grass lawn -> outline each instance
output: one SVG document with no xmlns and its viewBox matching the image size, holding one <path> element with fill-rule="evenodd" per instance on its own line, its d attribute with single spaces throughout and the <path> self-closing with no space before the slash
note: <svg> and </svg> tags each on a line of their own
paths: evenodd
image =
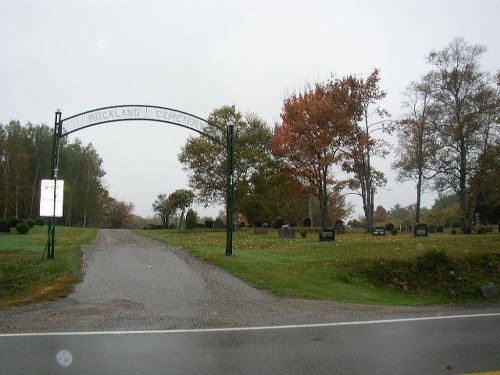
<svg viewBox="0 0 500 375">
<path fill-rule="evenodd" d="M 353 234 L 337 235 L 336 242 L 319 242 L 317 233 L 310 231 L 305 239 L 298 234 L 294 239 L 280 239 L 276 231 L 270 229 L 268 235 L 256 235 L 250 229 L 236 230 L 233 239 L 233 256 L 225 256 L 225 231 L 196 229 L 192 230 L 161 230 L 137 231 L 142 235 L 181 247 L 195 256 L 223 268 L 260 289 L 279 295 L 373 304 L 402 304 L 411 305 L 486 301 L 482 296 L 481 286 L 489 282 L 500 288 L 500 234 L 454 235 L 447 233 L 431 234 L 427 237 L 415 237 L 408 233 L 376 237 L 366 234 Z"/>
<path fill-rule="evenodd" d="M 20 235 L 14 231 L 9 235 L 0 235 L 0 307 L 46 300 L 51 300 L 67 296 L 72 291 L 75 284 L 81 280 L 82 253 L 79 247 L 83 244 L 91 242 L 97 233 L 97 229 L 91 229 L 56 227 L 55 259 L 42 261 L 43 250 L 47 241 L 47 227 L 39 227 L 35 226 L 25 235 Z"/>
</svg>

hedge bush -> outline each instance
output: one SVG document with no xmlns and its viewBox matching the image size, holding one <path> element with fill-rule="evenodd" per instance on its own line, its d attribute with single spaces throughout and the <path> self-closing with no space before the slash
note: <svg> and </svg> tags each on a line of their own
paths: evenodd
<svg viewBox="0 0 500 375">
<path fill-rule="evenodd" d="M 24 222 L 20 223 L 18 223 L 15 228 L 18 233 L 21 234 L 27 234 L 30 228 L 28 224 Z"/>
<path fill-rule="evenodd" d="M 43 226 L 46 225 L 46 219 L 42 217 L 39 217 L 35 219 L 35 225 L 39 226 Z"/>
</svg>

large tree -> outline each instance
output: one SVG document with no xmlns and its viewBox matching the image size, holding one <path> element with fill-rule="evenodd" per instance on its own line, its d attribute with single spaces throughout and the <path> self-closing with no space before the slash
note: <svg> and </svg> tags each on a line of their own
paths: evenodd
<svg viewBox="0 0 500 375">
<path fill-rule="evenodd" d="M 404 105 L 405 112 L 404 117 L 397 121 L 397 126 L 398 146 L 396 150 L 396 159 L 392 166 L 398 171 L 398 181 L 416 181 L 416 196 L 415 219 L 416 224 L 420 222 L 420 218 L 421 196 L 425 186 L 428 184 L 434 175 L 431 161 L 437 147 L 437 143 L 432 130 L 432 118 L 431 87 L 428 77 L 424 77 L 420 82 L 412 82 L 409 86 L 404 94 L 406 98 Z"/>
<path fill-rule="evenodd" d="M 492 126 L 498 114 L 498 94 L 489 74 L 481 70 L 479 64 L 479 59 L 485 51 L 485 47 L 477 44 L 473 45 L 468 44 L 464 39 L 457 38 L 441 51 L 432 51 L 427 58 L 433 69 L 429 74 L 429 80 L 432 95 L 434 135 L 439 145 L 432 162 L 437 175 L 434 181 L 436 189 L 443 191 L 451 191 L 459 195 L 460 205 L 460 218 L 462 231 L 466 232 L 470 231 L 472 213 L 471 198 L 474 194 L 469 185 L 472 174 L 480 168 L 480 157 L 487 148 L 485 142 L 489 143 L 494 137 L 490 133 L 499 131 L 497 126 Z"/>
<path fill-rule="evenodd" d="M 65 141 L 61 150 L 60 163 L 60 178 L 65 181 L 64 214 L 65 220 L 65 224 L 69 226 L 81 226 L 86 227 L 90 225 L 97 226 L 102 217 L 104 201 L 107 194 L 101 181 L 105 174 L 102 168 L 102 161 L 92 144 L 84 145 L 77 138 L 73 143 L 67 144 Z"/>
<path fill-rule="evenodd" d="M 165 229 L 168 229 L 169 227 L 170 218 L 175 214 L 176 209 L 174 206 L 172 201 L 168 198 L 166 194 L 159 194 L 156 199 L 152 206 L 153 209 L 159 216 Z"/>
<path fill-rule="evenodd" d="M 470 180 L 471 189 L 474 199 L 474 212 L 479 213 L 481 222 L 495 223 L 500 224 L 500 121 L 500 104 L 492 115 L 493 121 L 488 121 L 483 133 L 483 149 L 479 158 L 479 167 L 473 174 Z M 500 101 L 500 71 L 498 71 L 496 77 L 497 101 Z"/>
<path fill-rule="evenodd" d="M 130 202 L 120 201 L 111 197 L 107 196 L 104 200 L 103 205 L 105 221 L 110 227 L 116 229 L 127 228 L 133 223 L 134 219 L 133 215 L 134 205 Z"/>
<path fill-rule="evenodd" d="M 30 187 L 31 191 L 28 217 L 31 218 L 38 216 L 38 204 L 40 196 L 40 190 L 39 188 L 41 179 L 45 178 L 50 175 L 52 164 L 50 151 L 52 146 L 53 136 L 53 130 L 45 125 L 36 126 L 30 123 L 28 123 L 25 129 L 30 159 L 29 166 L 30 172 Z"/>
<path fill-rule="evenodd" d="M 309 193 L 317 197 L 320 203 L 321 221 L 322 228 L 327 228 L 329 223 L 328 201 L 331 194 L 342 189 L 343 183 L 333 177 L 333 168 L 340 163 L 342 155 L 341 151 L 346 142 L 347 138 L 353 136 L 353 105 L 349 88 L 341 82 L 332 82 L 327 84 L 317 84 L 312 88 L 307 88 L 303 93 L 295 94 L 284 100 L 281 116 L 282 122 L 276 125 L 272 148 L 274 155 L 280 159 L 282 169 L 295 176 Z"/>
<path fill-rule="evenodd" d="M 230 123 L 235 124 L 234 169 L 235 207 L 238 212 L 243 213 L 249 205 L 242 203 L 253 197 L 258 198 L 263 186 L 269 186 L 270 177 L 275 169 L 275 165 L 270 150 L 270 145 L 272 138 L 272 133 L 264 121 L 254 114 L 250 113 L 244 116 L 233 106 L 224 106 L 213 111 L 207 120 L 218 127 L 208 126 L 205 131 L 225 144 L 225 136 L 222 130 Z M 227 157 L 224 146 L 200 135 L 188 139 L 179 156 L 179 160 L 190 174 L 189 179 L 189 185 L 195 192 L 198 201 L 206 206 L 224 203 L 226 198 Z M 249 217 L 255 214 L 249 212 Z"/>
<path fill-rule="evenodd" d="M 375 133 L 382 131 L 390 131 L 391 127 L 387 126 L 389 114 L 386 110 L 380 107 L 380 101 L 384 99 L 386 94 L 379 86 L 380 79 L 379 70 L 375 69 L 366 79 L 353 76 L 349 76 L 342 79 L 342 84 L 348 86 L 351 91 L 351 95 L 357 100 L 353 102 L 356 106 L 357 126 L 349 140 L 343 169 L 354 176 L 350 179 L 350 186 L 362 199 L 363 208 L 367 229 L 371 230 L 373 225 L 374 203 L 374 196 L 377 188 L 385 185 L 387 181 L 383 173 L 374 168 L 373 161 L 374 157 L 385 157 L 388 153 L 388 144 L 382 139 L 377 137 Z"/>
<path fill-rule="evenodd" d="M 496 143 L 488 148 L 481 156 L 479 160 L 480 167 L 471 177 L 470 182 L 470 186 L 474 199 L 474 212 L 479 214 L 481 223 L 500 224 L 500 142 L 497 137 Z"/>
<path fill-rule="evenodd" d="M 185 189 L 178 189 L 169 195 L 168 200 L 174 209 L 175 211 L 179 211 L 179 222 L 178 227 L 181 228 L 185 212 L 187 208 L 191 206 L 194 200 L 195 195 L 192 191 Z"/>
<path fill-rule="evenodd" d="M 16 217 L 24 216 L 24 212 L 28 202 L 27 190 L 29 192 L 29 153 L 27 146 L 25 130 L 18 121 L 12 121 L 5 126 L 2 137 L 1 156 L 2 182 L 4 194 L 3 209 L 3 216 L 12 215 Z"/>
</svg>

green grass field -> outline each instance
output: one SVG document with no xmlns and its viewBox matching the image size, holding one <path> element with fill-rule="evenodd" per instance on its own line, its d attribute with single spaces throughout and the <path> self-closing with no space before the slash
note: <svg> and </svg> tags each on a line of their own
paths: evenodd
<svg viewBox="0 0 500 375">
<path fill-rule="evenodd" d="M 399 304 L 408 305 L 477 302 L 484 302 L 480 287 L 490 282 L 500 288 L 500 234 L 469 235 L 433 234 L 417 238 L 407 233 L 376 238 L 366 234 L 337 235 L 336 242 L 319 242 L 317 233 L 310 231 L 306 238 L 281 239 L 273 229 L 266 235 L 255 235 L 251 229 L 238 230 L 234 235 L 233 256 L 225 256 L 225 232 L 221 230 L 196 230 L 178 230 L 137 231 L 142 235 L 181 247 L 195 256 L 225 269 L 256 287 L 276 295 L 372 304 Z M 81 279 L 82 254 L 81 245 L 92 241 L 97 233 L 96 229 L 56 227 L 56 260 L 40 261 L 47 238 L 47 227 L 35 227 L 26 235 L 13 234 L 0 236 L 0 307 L 66 297 Z"/>
<path fill-rule="evenodd" d="M 47 227 L 35 227 L 25 235 L 14 233 L 0 236 L 0 307 L 46 300 L 50 300 L 64 297 L 72 291 L 75 284 L 81 280 L 82 253 L 80 248 L 82 244 L 91 242 L 97 233 L 96 229 L 57 227 L 56 236 L 55 259 L 42 261 L 43 250 L 47 241 Z"/>
<path fill-rule="evenodd" d="M 422 304 L 457 303 L 485 301 L 480 287 L 489 282 L 500 287 L 500 234 L 473 235 L 431 234 L 427 237 L 415 237 L 408 233 L 376 237 L 366 234 L 353 234 L 337 235 L 336 242 L 319 242 L 317 233 L 310 231 L 305 239 L 298 234 L 295 239 L 281 239 L 273 229 L 266 235 L 255 235 L 251 230 L 245 229 L 234 232 L 233 256 L 225 256 L 225 232 L 214 230 L 184 230 L 138 231 L 142 235 L 181 247 L 197 257 L 221 267 L 260 289 L 279 295 L 360 303 L 417 305 Z"/>
</svg>

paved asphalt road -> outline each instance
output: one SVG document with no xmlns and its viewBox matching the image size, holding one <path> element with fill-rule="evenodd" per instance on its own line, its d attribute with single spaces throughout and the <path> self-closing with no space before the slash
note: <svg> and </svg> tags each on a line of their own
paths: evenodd
<svg viewBox="0 0 500 375">
<path fill-rule="evenodd" d="M 100 231 L 96 243 L 85 248 L 86 275 L 84 280 L 66 300 L 0 311 L 0 374 L 54 374 L 61 373 L 84 374 L 140 374 L 237 374 L 454 374 L 500 370 L 500 309 L 499 305 L 427 307 L 391 307 L 354 305 L 273 297 L 254 289 L 223 271 L 191 258 L 183 252 L 137 236 L 128 231 Z"/>
</svg>

